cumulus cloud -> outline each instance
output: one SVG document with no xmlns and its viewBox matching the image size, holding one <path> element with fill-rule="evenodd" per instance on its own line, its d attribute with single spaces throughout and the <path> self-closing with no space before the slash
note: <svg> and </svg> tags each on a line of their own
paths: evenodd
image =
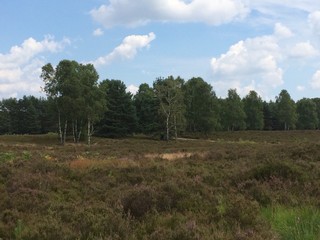
<svg viewBox="0 0 320 240">
<path fill-rule="evenodd" d="M 294 35 L 290 29 L 281 23 L 276 23 L 275 26 L 274 32 L 275 36 L 279 37 L 280 38 L 288 38 L 293 36 Z"/>
<path fill-rule="evenodd" d="M 143 48 L 147 48 L 149 47 L 151 42 L 156 38 L 156 35 L 152 32 L 147 35 L 132 35 L 125 37 L 122 43 L 118 46 L 110 53 L 106 56 L 100 57 L 94 61 L 92 63 L 97 67 L 110 64 L 113 61 L 119 59 L 130 59 L 134 58 L 139 50 Z"/>
<path fill-rule="evenodd" d="M 134 95 L 138 92 L 139 89 L 140 88 L 134 85 L 130 85 L 127 87 L 127 91 Z"/>
<path fill-rule="evenodd" d="M 303 36 L 294 34 L 293 31 L 282 23 L 276 23 L 274 26 L 274 31 L 271 35 L 260 36 L 243 40 L 232 45 L 227 52 L 211 59 L 211 65 L 213 76 L 213 85 L 217 92 L 221 95 L 231 88 L 236 88 L 239 93 L 247 94 L 248 90 L 254 90 L 261 93 L 262 97 L 269 98 L 270 93 L 275 89 L 284 83 L 285 75 L 285 69 L 290 68 L 292 62 L 295 61 L 295 64 L 301 64 L 301 66 L 308 64 L 320 55 L 319 51 L 309 40 L 303 41 Z M 320 87 L 320 72 L 315 74 L 310 85 L 314 88 Z M 313 18 L 318 14 L 313 14 L 309 19 L 310 22 L 314 22 Z M 299 85 L 295 90 L 300 91 L 305 89 Z M 299 58 L 299 62 L 294 60 Z"/>
<path fill-rule="evenodd" d="M 313 89 L 320 89 L 320 70 L 318 70 L 313 76 L 311 81 L 310 84 Z"/>
<path fill-rule="evenodd" d="M 320 36 L 320 11 L 316 11 L 311 13 L 310 12 L 308 19 L 309 23 L 311 27 L 315 33 L 316 35 Z"/>
<path fill-rule="evenodd" d="M 301 42 L 296 44 L 295 44 L 292 49 L 290 53 L 289 52 L 290 56 L 298 58 L 304 58 L 317 56 L 319 54 L 317 49 L 309 42 Z"/>
<path fill-rule="evenodd" d="M 93 32 L 93 35 L 97 37 L 100 36 L 101 36 L 105 33 L 99 28 L 97 30 L 96 28 Z"/>
<path fill-rule="evenodd" d="M 274 36 L 261 36 L 263 37 L 250 38 L 232 45 L 226 53 L 217 58 L 212 58 L 211 63 L 214 79 L 214 84 L 215 89 L 226 92 L 229 88 L 236 88 L 239 93 L 245 94 L 252 90 L 260 91 L 266 96 L 268 88 L 274 88 L 283 84 L 283 71 L 279 66 L 278 62 L 281 58 L 281 52 L 277 40 Z"/>
<path fill-rule="evenodd" d="M 92 9 L 90 13 L 94 20 L 100 23 L 107 28 L 119 25 L 129 26 L 133 27 L 146 24 L 151 21 L 156 21 L 165 22 L 169 21 L 176 22 L 203 22 L 212 25 L 218 25 L 232 21 L 236 19 L 240 19 L 246 16 L 250 10 L 239 0 L 222 0 L 218 1 L 206 0 L 151 0 L 110 0 L 109 4 L 103 5 L 96 9 Z"/>
<path fill-rule="evenodd" d="M 40 54 L 47 52 L 55 53 L 62 50 L 66 45 L 70 44 L 70 40 L 66 39 L 56 42 L 52 36 L 47 36 L 42 41 L 38 41 L 33 38 L 28 38 L 19 46 L 13 46 L 8 53 L 4 54 L 0 53 L 0 98 L 15 96 L 19 93 L 26 94 L 39 94 L 41 83 L 39 76 L 41 72 L 41 67 L 45 64 Z"/>
</svg>

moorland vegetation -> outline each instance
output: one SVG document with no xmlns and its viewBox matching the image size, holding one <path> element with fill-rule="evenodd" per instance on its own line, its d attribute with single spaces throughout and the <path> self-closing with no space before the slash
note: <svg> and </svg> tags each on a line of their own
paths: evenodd
<svg viewBox="0 0 320 240">
<path fill-rule="evenodd" d="M 94 138 L 91 146 L 67 142 L 64 146 L 57 144 L 58 134 L 43 135 L 0 136 L 0 239 L 132 239 L 250 239 L 254 240 L 282 239 L 317 240 L 320 236 L 320 136 L 318 131 L 240 131 L 238 132 L 217 132 L 210 136 L 209 140 L 180 140 L 167 142 L 140 137 L 118 139 Z"/>
</svg>

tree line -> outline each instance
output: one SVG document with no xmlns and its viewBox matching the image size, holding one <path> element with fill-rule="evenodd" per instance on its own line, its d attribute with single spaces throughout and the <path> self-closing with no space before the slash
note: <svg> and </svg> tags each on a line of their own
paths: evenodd
<svg viewBox="0 0 320 240">
<path fill-rule="evenodd" d="M 122 137 L 138 133 L 155 136 L 167 140 L 186 134 L 195 134 L 208 135 L 214 131 L 261 130 L 320 129 L 320 98 L 309 99 L 305 98 L 295 102 L 286 90 L 282 90 L 274 101 L 264 102 L 256 91 L 251 91 L 242 99 L 235 89 L 229 89 L 227 98 L 218 98 L 211 85 L 201 78 L 193 78 L 186 81 L 179 77 L 175 78 L 172 76 L 156 79 L 151 87 L 145 83 L 141 84 L 137 93 L 133 95 L 126 91 L 126 86 L 121 80 L 104 80 L 98 83 L 99 75 L 92 64 L 82 64 L 75 61 L 62 60 L 55 68 L 49 63 L 42 67 L 41 77 L 44 82 L 43 90 L 46 94 L 47 98 L 37 98 L 33 96 L 25 96 L 21 99 L 11 98 L 0 101 L 0 134 L 44 134 L 50 132 L 58 132 L 61 144 L 64 144 L 67 138 L 71 138 L 75 143 L 85 138 L 90 145 L 92 135 L 104 137 Z"/>
</svg>

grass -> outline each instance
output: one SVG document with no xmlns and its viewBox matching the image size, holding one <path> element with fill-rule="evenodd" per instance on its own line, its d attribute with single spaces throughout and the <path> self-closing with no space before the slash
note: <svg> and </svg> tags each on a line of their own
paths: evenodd
<svg viewBox="0 0 320 240">
<path fill-rule="evenodd" d="M 302 207 L 289 208 L 285 206 L 276 206 L 263 209 L 263 214 L 266 218 L 271 224 L 273 229 L 278 232 L 283 240 L 311 240 L 320 239 L 320 213 L 319 208 L 311 207 L 306 206 Z"/>
<path fill-rule="evenodd" d="M 64 146 L 59 146 L 56 135 L 36 136 L 0 136 L 0 239 L 126 239 L 130 240 L 157 239 L 253 239 L 319 239 L 320 177 L 320 134 L 316 131 L 294 131 L 292 132 L 250 132 L 216 133 L 206 140 L 175 141 L 165 142 L 145 138 L 109 139 L 94 138 L 92 146 L 68 143 Z"/>
</svg>

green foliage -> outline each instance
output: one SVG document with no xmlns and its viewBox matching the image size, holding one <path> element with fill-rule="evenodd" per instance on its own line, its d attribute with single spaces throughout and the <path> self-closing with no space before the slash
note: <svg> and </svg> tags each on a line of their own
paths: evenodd
<svg viewBox="0 0 320 240">
<path fill-rule="evenodd" d="M 320 125 L 320 98 L 314 98 L 310 99 L 316 104 L 316 110 L 318 122 L 317 129 L 319 129 Z"/>
<path fill-rule="evenodd" d="M 278 205 L 264 208 L 262 212 L 265 218 L 270 222 L 273 229 L 277 231 L 283 240 L 310 240 L 319 239 L 320 235 L 320 214 L 319 209 L 312 207 L 307 206 L 303 207 L 289 208 L 285 206 Z"/>
<path fill-rule="evenodd" d="M 14 236 L 16 240 L 19 240 L 23 239 L 22 236 L 23 229 L 24 229 L 22 221 L 19 219 L 17 222 L 16 227 L 14 229 Z"/>
<path fill-rule="evenodd" d="M 97 135 L 107 137 L 122 137 L 133 134 L 136 128 L 137 124 L 136 111 L 133 102 L 131 94 L 126 92 L 126 86 L 122 81 L 118 80 L 105 80 L 100 83 L 100 89 L 105 92 L 106 96 L 107 104 L 107 108 L 102 119 L 97 125 Z"/>
<path fill-rule="evenodd" d="M 216 106 L 217 104 L 217 99 L 211 85 L 210 85 L 200 78 L 192 78 L 185 83 L 183 88 L 184 92 L 184 100 L 186 107 L 186 112 L 187 130 L 191 132 L 198 132 L 208 134 L 217 129 L 218 127 L 218 110 Z"/>
<path fill-rule="evenodd" d="M 230 89 L 228 92 L 228 96 L 222 103 L 222 107 L 223 111 L 222 116 L 222 123 L 224 127 L 224 129 L 233 131 L 236 130 L 244 130 L 246 126 L 245 127 L 245 122 L 246 116 L 244 111 L 243 102 L 242 102 L 240 97 L 237 93 L 235 89 Z"/>
<path fill-rule="evenodd" d="M 4 162 L 11 161 L 15 158 L 15 154 L 12 152 L 1 152 L 0 155 L 0 162 Z"/>
<path fill-rule="evenodd" d="M 249 130 L 262 130 L 264 127 L 263 103 L 262 100 L 255 91 L 250 91 L 248 95 L 243 99 L 244 107 L 244 111 L 246 115 L 246 128 Z"/>
<path fill-rule="evenodd" d="M 23 98 L 18 100 L 13 98 L 2 100 L 0 103 L 0 134 L 41 134 L 49 132 L 52 128 L 53 124 L 52 120 L 53 116 L 49 111 L 48 106 L 48 102 L 43 99 L 38 99 L 32 96 L 24 96 Z"/>
<path fill-rule="evenodd" d="M 159 107 L 159 102 L 152 88 L 147 84 L 141 84 L 137 93 L 134 97 L 134 104 L 136 109 L 138 122 L 138 132 L 140 132 L 146 134 L 151 134 L 156 132 L 159 131 L 159 113 L 158 115 Z"/>
<path fill-rule="evenodd" d="M 165 132 L 165 139 L 168 141 L 171 137 L 171 133 L 173 132 L 174 137 L 177 138 L 179 132 L 183 131 L 185 127 L 185 106 L 184 102 L 183 90 L 184 80 L 179 77 L 175 79 L 172 75 L 164 79 L 160 78 L 153 83 L 153 87 L 160 106 L 158 111 L 163 117 L 163 122 L 162 124 L 164 128 Z"/>
<path fill-rule="evenodd" d="M 256 92 L 252 91 L 242 100 L 235 89 L 229 89 L 227 99 L 217 98 L 211 85 L 200 78 L 192 78 L 185 83 L 180 77 L 175 78 L 171 76 L 157 79 L 151 88 L 146 84 L 141 84 L 138 93 L 134 97 L 129 93 L 127 93 L 125 84 L 119 80 L 123 86 L 116 89 L 121 93 L 111 93 L 110 88 L 112 80 L 105 80 L 98 86 L 99 75 L 92 64 L 81 64 L 75 61 L 67 60 L 61 60 L 55 69 L 50 63 L 43 66 L 41 76 L 45 84 L 43 90 L 47 95 L 47 99 L 38 99 L 32 96 L 25 96 L 21 99 L 5 99 L 0 102 L 0 134 L 41 134 L 51 132 L 58 132 L 62 145 L 72 133 L 73 142 L 77 142 L 85 136 L 90 144 L 91 136 L 95 133 L 97 123 L 99 122 L 99 136 L 121 137 L 138 133 L 149 135 L 158 135 L 167 140 L 180 136 L 207 137 L 215 130 L 271 130 L 314 129 L 319 128 L 320 108 L 320 102 L 318 98 L 310 99 L 302 99 L 295 104 L 286 90 L 282 90 L 275 101 L 263 102 Z"/>
<path fill-rule="evenodd" d="M 318 121 L 317 108 L 316 104 L 313 100 L 304 98 L 297 102 L 297 116 L 298 114 L 297 127 L 300 129 L 309 130 L 307 129 L 312 130 L 316 129 L 318 125 Z"/>
<path fill-rule="evenodd" d="M 279 120 L 279 121 L 282 125 L 284 130 L 295 129 L 296 125 L 297 118 L 296 109 L 296 105 L 294 101 L 292 100 L 290 95 L 286 90 L 282 90 L 276 100 L 276 106 L 277 116 Z"/>
<path fill-rule="evenodd" d="M 63 60 L 59 62 L 55 70 L 50 63 L 42 67 L 42 72 L 41 77 L 45 84 L 44 90 L 51 101 L 53 102 L 56 107 L 58 123 L 58 129 L 61 143 L 64 144 L 66 137 L 68 125 L 68 122 L 71 123 L 73 138 L 74 142 L 78 142 L 81 137 L 82 129 L 87 122 L 87 131 L 88 145 L 90 141 L 93 130 L 93 124 L 102 118 L 105 108 L 105 100 L 104 93 L 98 87 L 97 83 L 99 76 L 92 64 L 83 65 L 75 61 Z"/>
</svg>

